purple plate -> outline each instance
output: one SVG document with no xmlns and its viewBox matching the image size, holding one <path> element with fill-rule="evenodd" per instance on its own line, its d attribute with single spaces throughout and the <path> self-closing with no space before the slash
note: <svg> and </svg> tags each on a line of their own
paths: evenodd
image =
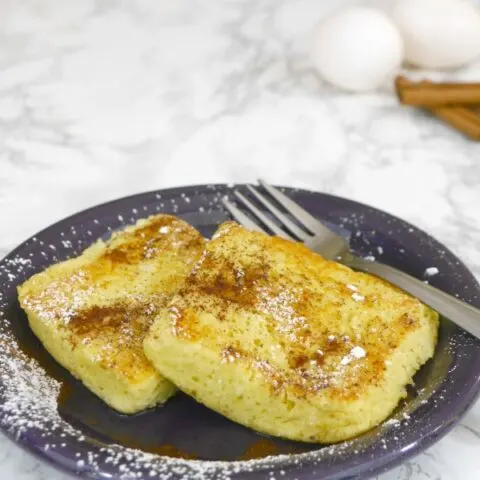
<svg viewBox="0 0 480 480">
<path fill-rule="evenodd" d="M 220 202 L 221 197 L 232 193 L 232 188 L 224 185 L 179 188 L 141 194 L 107 203 L 74 215 L 42 231 L 19 246 L 0 263 L 0 426 L 22 446 L 54 464 L 89 478 L 102 479 L 157 478 L 161 479 L 200 478 L 216 479 L 239 478 L 356 479 L 368 477 L 388 469 L 425 449 L 449 431 L 474 402 L 480 390 L 480 342 L 456 327 L 446 319 L 442 319 L 439 343 L 434 358 L 420 370 L 408 397 L 384 424 L 353 440 L 332 446 L 306 444 L 265 437 L 226 419 L 180 393 L 162 407 L 133 416 L 124 416 L 114 412 L 76 381 L 47 354 L 30 330 L 17 301 L 16 286 L 34 273 L 53 263 L 78 254 L 96 239 L 138 219 L 159 212 L 175 213 L 193 225 L 209 237 L 221 222 L 229 218 Z M 287 189 L 287 193 L 317 217 L 343 232 L 352 232 L 354 250 L 364 255 L 372 255 L 419 278 L 425 278 L 426 268 L 436 267 L 440 272 L 429 279 L 432 284 L 480 308 L 480 288 L 471 273 L 449 250 L 425 233 L 395 217 L 359 203 L 320 193 Z"/>
</svg>

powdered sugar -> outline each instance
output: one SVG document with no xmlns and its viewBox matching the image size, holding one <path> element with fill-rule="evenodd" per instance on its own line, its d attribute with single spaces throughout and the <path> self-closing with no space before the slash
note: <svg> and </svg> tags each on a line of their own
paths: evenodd
<svg viewBox="0 0 480 480">
<path fill-rule="evenodd" d="M 426 277 L 430 277 L 438 274 L 439 273 L 439 269 L 436 267 L 429 267 L 425 270 L 424 274 Z"/>
<path fill-rule="evenodd" d="M 362 295 L 356 292 L 352 294 L 352 299 L 356 301 L 357 302 L 363 302 L 365 300 L 365 296 Z"/>
<path fill-rule="evenodd" d="M 358 359 L 362 358 L 366 356 L 366 353 L 364 349 L 358 346 L 356 346 L 351 350 L 350 354 L 353 358 Z"/>
<path fill-rule="evenodd" d="M 366 356 L 366 352 L 365 351 L 362 347 L 356 346 L 352 348 L 352 349 L 349 353 L 349 354 L 342 358 L 341 362 L 341 365 L 347 365 L 353 361 L 356 360 L 360 359 Z"/>
</svg>

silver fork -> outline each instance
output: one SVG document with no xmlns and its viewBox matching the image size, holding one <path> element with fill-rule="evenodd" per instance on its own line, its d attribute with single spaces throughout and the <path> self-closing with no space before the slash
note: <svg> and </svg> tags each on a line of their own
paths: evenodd
<svg viewBox="0 0 480 480">
<path fill-rule="evenodd" d="M 349 245 L 350 239 L 345 239 L 331 230 L 279 190 L 259 179 L 260 185 L 287 211 L 304 227 L 302 228 L 274 205 L 267 197 L 263 195 L 254 187 L 247 185 L 249 191 L 277 220 L 283 224 L 283 228 L 270 218 L 239 191 L 235 191 L 236 196 L 250 212 L 254 214 L 270 231 L 279 236 L 290 240 L 301 241 L 308 247 L 328 259 L 335 259 L 353 269 L 371 273 L 392 283 L 420 300 L 476 337 L 480 340 L 480 310 L 464 302 L 393 267 L 377 262 L 367 260 L 352 253 Z M 229 201 L 223 198 L 223 204 L 235 219 L 248 229 L 268 233 Z"/>
</svg>

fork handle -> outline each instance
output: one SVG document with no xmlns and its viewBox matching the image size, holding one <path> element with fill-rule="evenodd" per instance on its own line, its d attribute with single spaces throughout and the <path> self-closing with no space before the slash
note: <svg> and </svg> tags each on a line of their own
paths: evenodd
<svg viewBox="0 0 480 480">
<path fill-rule="evenodd" d="M 341 260 L 344 264 L 355 269 L 373 274 L 399 287 L 411 295 L 416 297 L 436 311 L 476 337 L 480 340 L 480 310 L 440 290 L 417 279 L 393 267 L 380 263 L 368 261 L 352 255 L 347 255 Z"/>
</svg>

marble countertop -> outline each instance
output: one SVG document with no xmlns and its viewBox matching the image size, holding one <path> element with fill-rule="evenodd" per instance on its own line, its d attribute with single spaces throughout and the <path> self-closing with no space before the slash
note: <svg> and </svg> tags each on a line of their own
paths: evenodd
<svg viewBox="0 0 480 480">
<path fill-rule="evenodd" d="M 69 1 L 55 0 L 5 0 L 0 3 L 0 211 L 3 225 L 0 246 L 2 256 L 30 235 L 49 224 L 76 211 L 113 198 L 162 187 L 207 182 L 246 182 L 262 176 L 272 182 L 330 192 L 374 205 L 423 227 L 459 255 L 480 280 L 480 144 L 471 142 L 430 116 L 398 105 L 389 87 L 375 94 L 355 95 L 338 92 L 318 80 L 306 55 L 311 27 L 326 11 L 346 1 L 290 0 L 178 0 L 174 2 L 98 0 Z M 378 478 L 382 480 L 477 480 L 480 476 L 480 402 L 449 435 L 423 454 Z M 21 480 L 62 479 L 71 478 L 35 459 L 0 434 L 0 478 Z M 480 64 L 450 75 L 451 79 L 480 79 Z M 388 6 L 389 1 L 375 1 L 379 6 Z"/>
</svg>

